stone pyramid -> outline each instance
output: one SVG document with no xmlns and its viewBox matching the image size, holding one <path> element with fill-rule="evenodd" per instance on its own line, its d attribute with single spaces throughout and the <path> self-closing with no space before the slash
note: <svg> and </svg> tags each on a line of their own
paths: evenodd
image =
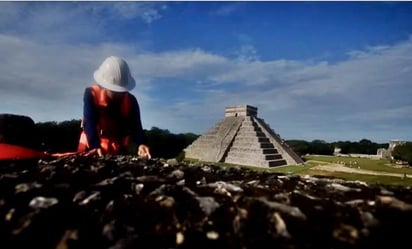
<svg viewBox="0 0 412 249">
<path fill-rule="evenodd" d="M 272 167 L 286 165 L 292 165 L 303 164 L 303 160 L 286 144 L 286 142 L 277 135 L 264 120 L 257 117 L 257 108 L 249 105 L 239 105 L 241 106 L 225 107 L 225 117 L 219 121 L 216 125 L 198 138 L 184 150 L 186 158 L 190 158 L 210 162 L 222 162 L 234 164 L 264 167 Z"/>
</svg>

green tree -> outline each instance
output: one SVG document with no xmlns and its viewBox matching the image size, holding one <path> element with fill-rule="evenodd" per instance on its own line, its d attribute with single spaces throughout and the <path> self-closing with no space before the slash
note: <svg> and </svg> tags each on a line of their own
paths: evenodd
<svg viewBox="0 0 412 249">
<path fill-rule="evenodd" d="M 174 158 L 178 156 L 183 150 L 185 148 L 193 142 L 198 136 L 192 133 L 176 134 L 170 133 L 170 131 L 166 129 L 161 129 L 157 127 L 152 127 L 151 130 L 145 132 L 146 140 L 147 138 L 147 143 L 150 148 L 152 157 L 170 158 Z"/>
<path fill-rule="evenodd" d="M 370 140 L 366 139 L 362 139 L 358 142 L 344 141 L 340 141 L 333 143 L 333 147 L 341 148 L 341 153 L 344 154 L 348 154 L 352 153 L 359 154 L 376 154 L 379 147 L 380 148 L 388 148 L 388 143 L 381 144 L 375 143 Z"/>
<path fill-rule="evenodd" d="M 293 150 L 294 151 L 300 156 L 310 153 L 310 143 L 306 141 L 302 140 L 288 140 L 287 143 Z"/>
<path fill-rule="evenodd" d="M 351 149 L 352 145 L 352 142 L 348 141 L 339 141 L 334 143 L 333 142 L 333 146 L 341 149 L 340 153 L 344 154 L 348 154 Z"/>
<path fill-rule="evenodd" d="M 42 145 L 42 149 L 51 152 L 69 152 L 76 151 L 78 144 L 81 131 L 81 127 L 80 126 L 81 120 L 74 120 L 59 122 L 44 122 L 36 123 L 37 136 Z"/>
<path fill-rule="evenodd" d="M 412 166 L 412 142 L 408 142 L 406 143 L 401 145 L 397 145 L 394 149 L 392 153 L 392 156 L 397 160 L 407 161 L 410 166 Z"/>
<path fill-rule="evenodd" d="M 310 154 L 327 155 L 333 155 L 334 149 L 333 145 L 326 142 L 322 140 L 313 140 L 310 144 Z"/>
</svg>

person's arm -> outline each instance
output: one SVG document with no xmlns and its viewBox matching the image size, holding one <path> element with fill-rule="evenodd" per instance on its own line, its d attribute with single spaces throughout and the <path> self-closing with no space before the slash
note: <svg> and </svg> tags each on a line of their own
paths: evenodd
<svg viewBox="0 0 412 249">
<path fill-rule="evenodd" d="M 143 130 L 141 119 L 140 110 L 139 105 L 136 98 L 133 95 L 131 98 L 132 103 L 131 114 L 131 123 L 132 127 L 131 128 L 132 136 L 133 140 L 136 144 L 138 146 L 145 143 L 144 131 Z"/>
<path fill-rule="evenodd" d="M 145 137 L 142 125 L 140 111 L 139 105 L 136 98 L 132 95 L 131 94 L 132 106 L 131 122 L 132 126 L 132 137 L 134 141 L 138 147 L 138 155 L 149 159 L 151 158 L 149 148 L 145 143 Z"/>
<path fill-rule="evenodd" d="M 91 88 L 86 88 L 85 92 L 84 93 L 83 120 L 84 131 L 85 131 L 88 142 L 90 149 L 93 149 L 100 148 L 100 139 L 98 135 L 97 126 L 96 121 L 97 123 L 96 111 L 94 106 L 94 102 Z"/>
</svg>

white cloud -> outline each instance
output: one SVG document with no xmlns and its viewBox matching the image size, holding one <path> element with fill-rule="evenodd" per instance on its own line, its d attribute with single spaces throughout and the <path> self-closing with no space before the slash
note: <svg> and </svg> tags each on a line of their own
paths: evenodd
<svg viewBox="0 0 412 249">
<path fill-rule="evenodd" d="M 131 62 L 135 67 L 139 69 L 139 76 L 150 78 L 173 77 L 180 77 L 200 80 L 206 78 L 211 73 L 213 74 L 222 70 L 222 67 L 226 68 L 231 65 L 228 59 L 218 55 L 210 54 L 200 49 L 191 49 L 187 50 L 175 51 L 155 54 L 153 53 L 141 53 L 134 58 Z"/>
<path fill-rule="evenodd" d="M 159 3 L 141 2 L 117 2 L 113 4 L 113 11 L 118 14 L 122 17 L 127 19 L 140 18 L 146 22 L 151 23 L 163 17 L 162 16 L 161 11 L 167 10 L 167 6 L 164 3 L 160 4 Z"/>
<path fill-rule="evenodd" d="M 0 29 L 3 34 L 17 35 L 23 37 L 48 43 L 76 43 L 80 42 L 83 43 L 98 40 L 106 40 L 112 36 L 111 30 L 107 30 L 113 23 L 125 19 L 139 19 L 146 23 L 151 23 L 162 18 L 162 14 L 167 8 L 165 3 L 147 2 L 77 2 L 73 3 L 67 2 L 0 2 Z"/>
<path fill-rule="evenodd" d="M 52 46 L 20 39 L 12 36 L 0 35 L 0 53 L 7 59 L 0 71 L 0 97 L 8 104 L 2 106 L 1 112 L 13 110 L 32 114 L 34 120 L 61 119 L 69 119 L 81 116 L 82 94 L 85 87 L 92 83 L 92 73 L 108 54 L 118 54 L 126 58 L 140 86 L 134 92 L 141 102 L 144 122 L 148 127 L 155 126 L 181 132 L 189 131 L 202 132 L 223 116 L 225 106 L 246 103 L 257 106 L 268 122 L 274 124 L 288 136 L 288 123 L 297 121 L 312 125 L 321 125 L 326 122 L 332 126 L 340 126 L 335 122 L 384 123 L 396 119 L 402 121 L 411 121 L 411 114 L 408 108 L 412 105 L 410 82 L 412 71 L 406 70 L 412 63 L 412 41 L 408 40 L 391 47 L 376 50 L 372 49 L 366 51 L 366 56 L 353 57 L 346 61 L 332 65 L 325 62 L 315 63 L 311 62 L 278 60 L 274 61 L 240 61 L 209 53 L 200 49 L 192 49 L 159 53 L 137 53 L 123 44 L 108 44 L 75 46 L 58 44 Z M 168 102 L 168 93 L 161 90 L 158 83 L 162 79 L 166 80 L 182 81 L 178 86 L 200 94 L 200 98 L 192 99 L 189 95 L 176 102 Z"/>
<path fill-rule="evenodd" d="M 221 16 L 227 16 L 234 13 L 235 12 L 243 10 L 245 8 L 245 4 L 243 3 L 239 3 L 239 2 L 237 3 L 227 3 L 223 5 L 220 5 L 220 7 L 213 11 L 212 14 L 212 15 Z"/>
<path fill-rule="evenodd" d="M 250 62 L 259 60 L 259 56 L 256 49 L 253 45 L 243 45 L 240 49 L 237 54 L 238 55 L 237 59 L 241 62 Z"/>
<path fill-rule="evenodd" d="M 410 105 L 395 107 L 391 107 L 372 110 L 355 112 L 353 114 L 349 114 L 339 119 L 339 121 L 355 121 L 369 123 L 367 122 L 384 123 L 388 121 L 388 120 L 397 122 L 405 117 L 412 118 L 412 104 Z"/>
<path fill-rule="evenodd" d="M 0 98 L 7 99 L 7 103 L 0 112 L 8 111 L 27 112 L 28 108 L 35 108 L 30 112 L 35 120 L 57 119 L 64 120 L 81 116 L 82 94 L 85 87 L 92 83 L 92 73 L 106 56 L 116 54 L 124 57 L 129 63 L 133 74 L 139 83 L 138 88 L 132 92 L 140 98 L 145 125 L 163 127 L 181 132 L 188 131 L 202 132 L 209 128 L 216 120 L 223 117 L 224 106 L 247 103 L 257 106 L 269 123 L 278 124 L 280 129 L 289 126 L 288 122 L 303 122 L 312 126 L 320 126 L 327 121 L 332 125 L 337 122 L 388 122 L 394 119 L 411 121 L 412 116 L 408 109 L 412 104 L 410 82 L 412 71 L 407 69 L 412 63 L 412 42 L 409 40 L 384 49 L 370 49 L 365 52 L 367 56 L 352 57 L 348 60 L 334 65 L 323 62 L 288 61 L 284 60 L 266 61 L 238 61 L 197 49 L 156 53 L 136 52 L 123 44 L 105 44 L 76 46 L 56 44 L 52 46 L 25 40 L 12 36 L 0 35 L 0 53 L 9 59 L 0 69 Z M 180 101 L 168 102 L 168 93 L 160 89 L 158 83 L 161 79 L 183 82 L 178 86 L 201 96 L 194 99 L 189 96 L 181 96 Z M 43 108 L 53 106 L 48 110 Z"/>
<path fill-rule="evenodd" d="M 248 45 L 239 48 L 239 58 L 232 58 L 210 53 L 201 48 L 192 48 L 156 53 L 142 50 L 137 42 L 133 44 L 113 43 L 103 39 L 95 43 L 89 42 L 89 37 L 105 38 L 104 24 L 98 17 L 107 13 L 112 20 L 118 18 L 147 18 L 145 22 L 152 22 L 161 17 L 164 4 L 144 5 L 128 3 L 117 4 L 89 3 L 87 9 L 80 3 L 81 8 L 50 4 L 40 5 L 46 9 L 39 8 L 39 3 L 0 3 L 0 53 L 3 59 L 0 69 L 0 98 L 4 104 L 0 105 L 0 112 L 13 112 L 30 115 L 36 121 L 79 119 L 82 112 L 82 95 L 85 87 L 93 83 L 92 73 L 106 56 L 114 54 L 125 57 L 139 86 L 132 92 L 137 95 L 141 105 L 144 128 L 155 126 L 177 132 L 203 132 L 224 116 L 224 106 L 248 103 L 258 107 L 260 116 L 286 138 L 296 138 L 311 139 L 335 136 L 339 127 L 351 127 L 353 136 L 361 133 L 374 136 L 373 129 L 365 133 L 368 127 L 376 127 L 375 136 L 390 137 L 390 131 L 378 127 L 391 127 L 395 119 L 399 125 L 397 129 L 410 138 L 412 117 L 410 110 L 412 103 L 412 91 L 410 80 L 412 76 L 412 38 L 396 44 L 371 47 L 364 50 L 350 52 L 347 60 L 332 64 L 327 61 L 316 61 L 278 60 L 264 61 L 259 59 L 258 48 Z M 164 87 L 169 84 L 174 86 L 174 96 Z M 72 21 L 77 25 L 66 25 Z"/>
<path fill-rule="evenodd" d="M 206 72 L 198 73 L 202 82 L 211 88 L 210 94 L 205 90 L 204 101 L 196 101 L 186 113 L 192 113 L 191 118 L 184 121 L 192 123 L 194 119 L 203 120 L 203 113 L 195 111 L 200 106 L 207 106 L 207 116 L 211 117 L 207 123 L 199 124 L 201 132 L 208 128 L 217 117 L 223 117 L 224 106 L 247 103 L 258 106 L 264 113 L 268 114 L 268 122 L 277 124 L 290 136 L 292 131 L 286 128 L 291 127 L 290 123 L 301 122 L 297 127 L 309 127 L 306 136 L 321 134 L 325 136 L 333 136 L 337 131 L 332 127 L 342 127 L 341 122 L 347 122 L 348 127 L 355 127 L 351 134 L 356 134 L 361 131 L 371 136 L 389 136 L 390 131 L 379 131 L 383 134 L 374 134 L 366 127 L 381 127 L 396 120 L 402 125 L 412 121 L 412 116 L 408 108 L 412 105 L 410 81 L 412 73 L 409 69 L 412 64 L 412 39 L 394 45 L 367 49 L 362 56 L 351 57 L 347 60 L 333 65 L 326 62 L 288 61 L 282 60 L 241 62 L 218 56 L 219 67 L 208 67 Z M 184 66 L 184 70 L 179 70 L 178 77 L 185 78 L 202 67 L 201 60 L 198 64 L 190 62 Z M 319 126 L 320 131 L 316 133 L 309 132 Z M 182 54 L 177 52 L 172 55 L 181 58 Z M 409 130 L 401 125 L 400 130 Z M 192 57 L 185 51 L 185 57 Z M 232 86 L 225 89 L 226 84 Z M 175 64 L 170 68 L 176 68 Z"/>
</svg>

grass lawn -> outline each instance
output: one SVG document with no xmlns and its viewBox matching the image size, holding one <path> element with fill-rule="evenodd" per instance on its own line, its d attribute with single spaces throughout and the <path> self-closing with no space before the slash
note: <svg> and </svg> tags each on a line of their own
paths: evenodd
<svg viewBox="0 0 412 249">
<path fill-rule="evenodd" d="M 342 162 L 346 163 L 346 166 L 350 166 L 350 162 L 353 167 L 358 167 L 361 169 L 382 172 L 403 174 L 405 173 L 411 175 L 412 173 L 412 167 L 407 167 L 399 168 L 391 164 L 389 160 L 385 159 L 379 159 L 381 160 L 374 159 L 350 157 L 322 156 L 306 156 L 305 159 L 308 160 L 305 164 L 304 169 L 300 166 L 292 166 L 280 167 L 277 169 L 272 169 L 276 172 L 290 173 L 292 174 L 317 176 L 317 175 L 341 178 L 347 180 L 354 180 L 363 181 L 372 184 L 397 185 L 400 186 L 412 186 L 412 178 L 408 178 L 404 179 L 401 177 L 375 175 L 371 175 L 352 173 L 313 170 L 312 167 L 324 164 L 334 164 L 338 162 L 342 163 Z M 355 160 L 358 164 L 354 164 Z"/>
<path fill-rule="evenodd" d="M 328 176 L 354 181 L 356 180 L 365 182 L 369 184 L 377 184 L 403 186 L 412 186 L 412 178 L 408 178 L 404 179 L 400 177 L 377 175 L 370 175 L 353 173 L 349 173 L 318 170 L 312 169 L 314 167 L 320 165 L 336 164 L 338 162 L 345 162 L 347 167 L 351 161 L 353 167 L 358 167 L 361 169 L 382 172 L 404 174 L 412 175 L 412 167 L 407 167 L 399 168 L 391 164 L 389 160 L 383 159 L 378 160 L 374 159 L 347 157 L 323 156 L 305 156 L 306 161 L 305 165 L 279 166 L 280 167 L 267 168 L 248 166 L 237 165 L 226 163 L 212 163 L 220 166 L 227 167 L 239 166 L 245 168 L 258 171 L 265 171 L 295 175 Z M 357 164 L 353 165 L 356 160 Z"/>
<path fill-rule="evenodd" d="M 371 159 L 365 158 L 349 157 L 327 156 L 305 156 L 305 160 L 319 161 L 327 163 L 331 163 L 344 162 L 349 167 L 351 162 L 353 167 L 359 167 L 360 169 L 376 171 L 380 171 L 394 173 L 398 173 L 402 174 L 404 173 L 408 174 L 412 174 L 412 167 L 404 167 L 400 168 L 393 164 L 391 164 L 390 160 L 386 159 Z M 354 164 L 356 161 L 356 165 Z"/>
</svg>

